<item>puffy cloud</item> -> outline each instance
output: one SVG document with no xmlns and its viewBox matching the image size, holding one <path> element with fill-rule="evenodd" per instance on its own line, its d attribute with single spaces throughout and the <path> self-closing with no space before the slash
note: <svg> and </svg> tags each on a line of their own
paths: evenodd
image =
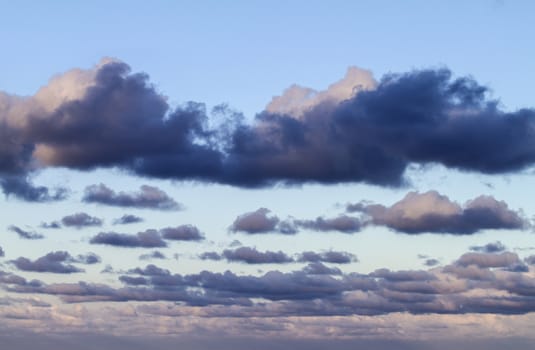
<svg viewBox="0 0 535 350">
<path fill-rule="evenodd" d="M 246 187 L 270 186 L 276 183 L 324 183 L 361 182 L 387 186 L 398 186 L 406 183 L 405 171 L 409 164 L 441 164 L 447 167 L 490 174 L 518 171 L 535 164 L 534 111 L 528 108 L 510 112 L 502 111 L 497 101 L 487 98 L 487 88 L 467 77 L 453 78 L 449 69 L 417 70 L 401 74 L 388 74 L 377 83 L 368 72 L 352 68 L 345 79 L 320 92 L 294 87 L 272 102 L 251 124 L 244 124 L 239 114 L 224 108 L 217 109 L 229 123 L 212 128 L 204 105 L 192 102 L 173 110 L 143 73 L 131 73 L 129 65 L 115 60 L 106 60 L 90 70 L 72 70 L 55 78 L 34 96 L 25 99 L 0 93 L 0 178 L 15 174 L 24 176 L 39 167 L 58 166 L 79 169 L 102 167 L 117 167 L 138 175 L 160 178 L 214 182 Z M 26 197 L 31 200 L 50 200 L 61 197 L 42 189 Z"/>
<path fill-rule="evenodd" d="M 245 232 L 250 234 L 254 234 L 272 232 L 276 231 L 277 226 L 280 222 L 280 219 L 276 216 L 270 215 L 271 211 L 266 208 L 260 208 L 252 212 L 248 212 L 237 217 L 229 229 L 234 232 Z"/>
<path fill-rule="evenodd" d="M 306 262 L 317 263 L 322 262 L 340 264 L 346 264 L 358 261 L 357 257 L 353 254 L 346 252 L 333 251 L 331 250 L 318 253 L 311 251 L 307 251 L 300 254 L 298 260 L 301 262 Z"/>
<path fill-rule="evenodd" d="M 204 236 L 200 230 L 196 227 L 192 225 L 179 225 L 181 226 L 164 228 L 160 230 L 160 233 L 164 239 L 170 240 L 189 241 L 197 241 L 204 240 Z"/>
<path fill-rule="evenodd" d="M 102 219 L 88 215 L 88 214 L 83 212 L 79 212 L 74 214 L 63 217 L 61 221 L 64 226 L 70 227 L 74 227 L 78 228 L 96 226 L 102 226 L 103 222 Z"/>
<path fill-rule="evenodd" d="M 137 216 L 132 214 L 126 214 L 112 221 L 114 225 L 129 224 L 143 222 L 143 218 Z"/>
<path fill-rule="evenodd" d="M 336 231 L 346 233 L 352 233 L 360 231 L 362 226 L 362 222 L 357 218 L 345 215 L 341 215 L 334 218 L 327 218 L 319 217 L 314 220 L 296 220 L 295 222 L 297 226 L 307 229 L 317 231 Z"/>
<path fill-rule="evenodd" d="M 229 261 L 234 262 L 240 262 L 248 264 L 278 264 L 289 263 L 295 260 L 281 251 L 273 252 L 275 251 L 269 251 L 261 252 L 254 248 L 248 247 L 240 247 L 233 250 L 229 249 L 223 251 L 222 256 Z"/>
<path fill-rule="evenodd" d="M 32 232 L 25 230 L 24 230 L 17 226 L 12 225 L 8 227 L 8 230 L 17 233 L 20 238 L 32 240 L 41 239 L 45 237 L 41 234 L 36 232 Z"/>
<path fill-rule="evenodd" d="M 134 248 L 141 247 L 145 248 L 166 247 L 167 243 L 162 238 L 158 231 L 154 230 L 148 230 L 134 234 L 127 234 L 112 232 L 101 232 L 89 239 L 91 244 L 98 244 Z"/>
<path fill-rule="evenodd" d="M 387 226 L 395 231 L 412 234 L 431 232 L 436 233 L 471 234 L 486 229 L 524 229 L 528 224 L 520 212 L 509 209 L 505 202 L 497 200 L 490 196 L 481 196 L 469 201 L 463 206 L 450 200 L 447 196 L 441 195 L 435 191 L 429 191 L 424 193 L 410 192 L 401 200 L 389 207 L 377 204 L 360 203 L 348 205 L 348 211 L 360 211 L 370 217 L 370 222 L 375 225 Z"/>
<path fill-rule="evenodd" d="M 102 184 L 88 186 L 85 190 L 83 201 L 89 203 L 95 203 L 122 207 L 145 208 L 163 210 L 177 210 L 181 208 L 180 204 L 170 197 L 163 191 L 155 187 L 146 185 L 142 185 L 139 192 L 135 193 L 117 192 L 113 190 L 101 183 Z"/>
<path fill-rule="evenodd" d="M 520 260 L 517 254 L 509 252 L 504 252 L 499 254 L 485 253 L 467 253 L 461 256 L 457 261 L 458 264 L 462 266 L 474 265 L 481 268 L 500 267 L 509 267 L 516 264 L 520 263 Z"/>
<path fill-rule="evenodd" d="M 20 257 L 15 260 L 12 260 L 11 263 L 20 270 L 24 271 L 41 272 L 45 272 L 67 274 L 81 272 L 85 271 L 69 263 L 76 262 L 90 264 L 95 263 L 94 260 L 99 257 L 93 254 L 85 256 L 81 256 L 77 259 L 73 258 L 67 251 L 55 251 L 47 254 L 33 261 L 23 257 Z"/>
<path fill-rule="evenodd" d="M 283 95 L 274 97 L 270 103 L 265 107 L 267 112 L 275 114 L 287 114 L 300 119 L 307 112 L 319 105 L 324 104 L 338 104 L 353 97 L 362 90 L 370 90 L 375 88 L 377 84 L 370 71 L 364 70 L 357 67 L 349 67 L 343 79 L 329 86 L 327 90 L 319 91 L 297 85 L 293 85 L 284 91 Z"/>
</svg>

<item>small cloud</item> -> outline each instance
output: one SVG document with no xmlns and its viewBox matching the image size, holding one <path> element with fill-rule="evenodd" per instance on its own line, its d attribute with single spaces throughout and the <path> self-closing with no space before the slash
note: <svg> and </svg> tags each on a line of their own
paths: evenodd
<svg viewBox="0 0 535 350">
<path fill-rule="evenodd" d="M 83 227 L 102 226 L 103 222 L 102 220 L 96 217 L 91 216 L 86 213 L 81 212 L 75 214 L 69 215 L 62 218 L 62 222 L 64 226 L 70 227 L 74 227 L 79 229 Z"/>
<path fill-rule="evenodd" d="M 20 238 L 25 239 L 33 240 L 42 239 L 45 237 L 41 234 L 24 230 L 16 226 L 13 225 L 8 227 L 8 230 L 14 232 L 18 234 Z"/>
<path fill-rule="evenodd" d="M 93 185 L 86 187 L 83 201 L 87 203 L 94 203 L 122 207 L 126 207 L 146 209 L 166 210 L 179 210 L 183 207 L 159 188 L 146 185 L 142 185 L 139 192 L 133 192 L 129 193 L 125 192 L 117 192 L 102 183 L 98 185 Z"/>
<path fill-rule="evenodd" d="M 138 247 L 145 248 L 166 247 L 167 243 L 162 238 L 158 231 L 154 230 L 148 230 L 135 234 L 127 234 L 112 232 L 101 232 L 90 239 L 90 244 L 98 244 L 115 246 L 120 247 L 136 248 Z"/>
<path fill-rule="evenodd" d="M 114 220 L 113 219 L 113 224 L 116 225 L 121 225 L 128 224 L 139 223 L 144 221 L 143 218 L 139 217 L 135 215 L 130 214 L 126 214 Z"/>
</svg>

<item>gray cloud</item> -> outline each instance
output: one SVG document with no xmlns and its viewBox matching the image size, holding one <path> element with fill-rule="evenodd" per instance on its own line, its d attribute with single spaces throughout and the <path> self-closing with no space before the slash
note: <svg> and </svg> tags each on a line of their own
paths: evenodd
<svg viewBox="0 0 535 350">
<path fill-rule="evenodd" d="M 80 212 L 74 214 L 63 217 L 61 221 L 64 226 L 70 227 L 74 227 L 78 228 L 96 226 L 102 226 L 103 222 L 102 219 L 88 215 L 87 213 Z"/>
<path fill-rule="evenodd" d="M 32 240 L 42 239 L 45 237 L 41 234 L 36 232 L 32 232 L 25 230 L 24 230 L 17 226 L 12 225 L 8 227 L 9 231 L 17 233 L 20 238 Z"/>
<path fill-rule="evenodd" d="M 112 232 L 101 232 L 90 239 L 90 244 L 98 244 L 133 248 L 140 247 L 147 248 L 166 247 L 167 243 L 162 238 L 158 231 L 154 230 L 148 230 L 134 234 L 127 234 Z"/>
<path fill-rule="evenodd" d="M 47 222 L 42 222 L 40 225 L 41 228 L 48 229 L 57 229 L 61 228 L 61 224 L 57 221 L 51 221 L 53 222 L 45 223 Z"/>
<path fill-rule="evenodd" d="M 5 253 L 2 247 L 0 245 L 0 257 L 4 257 L 5 255 Z"/>
<path fill-rule="evenodd" d="M 164 228 L 160 230 L 160 233 L 164 239 L 170 240 L 191 241 L 197 241 L 204 240 L 204 236 L 200 230 L 196 227 L 192 225 L 179 225 L 181 226 Z"/>
<path fill-rule="evenodd" d="M 509 267 L 513 265 L 519 264 L 521 262 L 517 254 L 509 252 L 504 252 L 499 254 L 485 253 L 467 253 L 461 256 L 457 261 L 458 264 L 462 266 L 474 265 L 481 268 L 500 267 Z"/>
<path fill-rule="evenodd" d="M 304 272 L 309 275 L 342 275 L 342 273 L 340 269 L 336 267 L 331 267 L 327 266 L 320 262 L 312 262 L 303 268 L 303 272 Z"/>
<path fill-rule="evenodd" d="M 143 222 L 144 221 L 143 218 L 139 217 L 135 215 L 129 214 L 124 214 L 124 215 L 117 219 L 113 220 L 113 224 L 116 225 L 130 224 Z"/>
<path fill-rule="evenodd" d="M 67 274 L 81 272 L 85 271 L 71 264 L 71 263 L 75 262 L 92 263 L 92 260 L 85 259 L 88 257 L 82 256 L 83 262 L 74 258 L 66 251 L 55 251 L 47 254 L 33 261 L 23 257 L 20 257 L 15 260 L 12 260 L 11 263 L 20 270 L 24 271 L 41 272 L 45 272 Z"/>
<path fill-rule="evenodd" d="M 140 260 L 144 260 L 161 259 L 167 259 L 167 258 L 162 252 L 158 251 L 153 251 L 153 252 L 145 254 L 140 255 L 139 258 Z"/>
<path fill-rule="evenodd" d="M 241 215 L 237 217 L 229 229 L 234 232 L 245 232 L 251 234 L 255 234 L 272 232 L 276 231 L 277 226 L 280 222 L 280 220 L 277 216 L 269 215 L 272 212 L 266 208 L 260 208 L 255 211 L 246 213 Z"/>
<path fill-rule="evenodd" d="M 73 70 L 55 78 L 35 95 L 25 99 L 1 93 L 3 108 L 0 112 L 0 172 L 2 176 L 25 175 L 34 170 L 35 164 L 80 169 L 115 166 L 138 175 L 160 178 L 214 182 L 249 187 L 312 182 L 325 183 L 360 182 L 397 187 L 406 183 L 405 171 L 410 164 L 442 164 L 446 167 L 489 174 L 506 173 L 523 170 L 535 163 L 535 143 L 533 136 L 534 110 L 503 111 L 497 101 L 488 98 L 487 88 L 468 77 L 454 78 L 448 69 L 416 70 L 400 74 L 388 74 L 377 83 L 369 73 L 353 69 L 358 78 L 349 77 L 321 92 L 298 88 L 291 89 L 271 103 L 251 124 L 245 124 L 240 114 L 223 107 L 215 109 L 226 121 L 213 129 L 204 105 L 192 102 L 173 110 L 149 81 L 146 74 L 130 72 L 130 67 L 123 62 L 107 60 L 90 70 Z M 26 197 L 31 200 L 49 200 L 57 197 L 53 194 L 38 191 Z M 61 89 L 67 83 L 71 89 Z"/>
<path fill-rule="evenodd" d="M 294 262 L 294 259 L 287 255 L 281 251 L 276 252 L 270 251 L 260 252 L 254 248 L 248 247 L 240 247 L 233 250 L 229 249 L 223 251 L 222 256 L 229 261 L 234 262 L 240 262 L 248 264 L 280 264 Z"/>
<path fill-rule="evenodd" d="M 52 190 L 44 186 L 34 186 L 26 175 L 12 175 L 10 176 L 0 176 L 0 186 L 7 197 L 13 196 L 21 200 L 31 202 L 40 202 L 42 203 L 47 202 L 60 201 L 66 199 L 69 193 L 67 189 L 62 187 Z"/>
<path fill-rule="evenodd" d="M 322 262 L 340 264 L 346 264 L 358 261 L 357 257 L 353 254 L 346 252 L 333 251 L 331 250 L 318 253 L 312 251 L 308 251 L 304 252 L 299 255 L 298 261 L 303 262 L 319 263 Z"/>
<path fill-rule="evenodd" d="M 327 218 L 319 217 L 314 220 L 296 220 L 295 222 L 297 226 L 307 229 L 315 231 L 336 231 L 344 233 L 354 233 L 360 231 L 362 227 L 362 223 L 359 218 L 352 217 L 345 215 L 341 215 L 334 218 Z"/>
<path fill-rule="evenodd" d="M 370 218 L 370 223 L 375 225 L 386 226 L 396 231 L 405 233 L 414 234 L 430 232 L 435 233 L 466 234 L 472 234 L 485 229 L 523 229 L 529 225 L 520 212 L 509 209 L 505 202 L 497 200 L 490 196 L 481 196 L 469 201 L 463 206 L 450 200 L 447 196 L 441 195 L 435 191 L 430 191 L 425 193 L 410 192 L 401 200 L 389 207 L 377 204 L 359 203 L 347 206 L 347 210 L 353 212 L 358 211 L 362 212 Z"/>
<path fill-rule="evenodd" d="M 95 203 L 121 207 L 144 208 L 162 210 L 177 210 L 181 209 L 181 205 L 171 198 L 163 191 L 155 187 L 146 185 L 142 185 L 139 192 L 135 193 L 117 192 L 102 184 L 97 185 L 93 185 L 86 187 L 83 201 L 89 203 Z"/>
<path fill-rule="evenodd" d="M 497 253 L 502 252 L 506 250 L 506 247 L 499 241 L 495 242 L 493 242 L 486 244 L 482 246 L 471 246 L 470 249 L 471 250 L 479 252 L 488 253 Z"/>
</svg>

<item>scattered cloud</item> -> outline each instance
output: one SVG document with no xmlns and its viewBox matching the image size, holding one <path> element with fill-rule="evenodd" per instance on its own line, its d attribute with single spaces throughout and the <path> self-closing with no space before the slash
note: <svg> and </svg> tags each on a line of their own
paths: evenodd
<svg viewBox="0 0 535 350">
<path fill-rule="evenodd" d="M 255 211 L 243 214 L 237 217 L 229 229 L 233 232 L 244 232 L 250 234 L 257 234 L 275 232 L 286 234 L 294 234 L 298 231 L 290 220 L 281 221 L 276 215 L 270 215 L 271 211 L 266 208 L 260 208 Z"/>
<path fill-rule="evenodd" d="M 141 260 L 145 260 L 162 259 L 167 259 L 167 257 L 161 252 L 156 250 L 150 253 L 140 255 L 139 258 Z"/>
<path fill-rule="evenodd" d="M 489 253 L 499 253 L 505 251 L 506 249 L 505 245 L 499 241 L 489 243 L 482 246 L 472 246 L 471 245 L 470 250 L 478 252 Z"/>
<path fill-rule="evenodd" d="M 89 239 L 91 244 L 98 244 L 115 246 L 119 247 L 138 248 L 138 247 L 147 248 L 166 247 L 167 243 L 162 238 L 158 231 L 154 230 L 148 230 L 134 234 L 128 234 L 112 232 L 101 232 Z"/>
<path fill-rule="evenodd" d="M 160 230 L 160 233 L 164 239 L 170 240 L 189 241 L 197 241 L 204 240 L 204 236 L 200 230 L 196 227 L 192 225 L 182 225 L 175 227 L 171 227 L 165 228 Z"/>
<path fill-rule="evenodd" d="M 505 202 L 497 200 L 491 196 L 481 196 L 469 201 L 463 206 L 451 200 L 446 196 L 442 195 L 435 191 L 429 191 L 424 193 L 410 192 L 401 200 L 389 207 L 378 204 L 360 203 L 347 205 L 347 210 L 351 212 L 362 212 L 370 218 L 368 224 L 388 227 L 393 230 L 409 234 L 430 233 L 471 234 L 487 229 L 525 229 L 529 224 L 520 212 L 509 209 Z"/>
<path fill-rule="evenodd" d="M 20 238 L 32 240 L 43 239 L 45 235 L 40 234 L 40 233 L 24 230 L 17 226 L 12 225 L 8 227 L 9 231 L 17 233 Z"/>
<path fill-rule="evenodd" d="M 97 185 L 93 185 L 86 187 L 83 201 L 87 203 L 95 203 L 113 206 L 137 208 L 163 210 L 178 210 L 183 207 L 159 188 L 146 185 L 142 185 L 138 193 L 117 192 L 102 184 Z"/>
<path fill-rule="evenodd" d="M 132 214 L 124 214 L 124 215 L 117 219 L 113 220 L 113 224 L 116 225 L 121 225 L 128 224 L 139 223 L 144 221 L 143 218 L 137 216 Z"/>
<path fill-rule="evenodd" d="M 302 262 L 319 263 L 323 263 L 346 264 L 358 261 L 357 257 L 353 254 L 347 252 L 333 251 L 331 250 L 318 253 L 312 251 L 308 251 L 304 252 L 299 255 L 298 261 Z"/>
<path fill-rule="evenodd" d="M 345 215 L 341 215 L 334 218 L 327 218 L 319 217 L 314 220 L 296 220 L 295 222 L 297 226 L 307 229 L 315 231 L 336 231 L 344 233 L 352 233 L 359 232 L 363 225 L 359 218 L 352 217 Z"/>
<path fill-rule="evenodd" d="M 18 269 L 23 271 L 56 273 L 63 274 L 68 274 L 82 272 L 85 271 L 71 264 L 72 263 L 80 263 L 91 264 L 95 263 L 95 259 L 101 260 L 96 255 L 92 254 L 84 256 L 80 256 L 77 258 L 73 258 L 67 251 L 56 251 L 47 254 L 33 261 L 30 260 L 24 257 L 20 257 L 10 262 Z"/>
<path fill-rule="evenodd" d="M 13 196 L 21 200 L 29 202 L 39 202 L 43 203 L 46 202 L 61 201 L 67 198 L 69 191 L 65 188 L 60 187 L 52 190 L 44 186 L 34 186 L 26 175 L 13 175 L 11 176 L 0 176 L 0 186 L 7 197 Z"/>
<path fill-rule="evenodd" d="M 79 229 L 83 227 L 87 227 L 102 226 L 103 222 L 102 219 L 88 215 L 87 213 L 80 212 L 74 214 L 63 217 L 61 221 L 64 226 L 69 227 L 74 227 Z"/>
</svg>

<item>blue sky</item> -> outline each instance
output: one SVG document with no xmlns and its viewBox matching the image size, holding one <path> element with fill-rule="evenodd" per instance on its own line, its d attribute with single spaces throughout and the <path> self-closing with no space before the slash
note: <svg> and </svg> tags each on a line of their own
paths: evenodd
<svg viewBox="0 0 535 350">
<path fill-rule="evenodd" d="M 399 342 L 414 350 L 438 338 L 443 349 L 454 348 L 449 338 L 477 338 L 482 348 L 496 340 L 522 343 L 534 337 L 525 326 L 534 320 L 535 266 L 532 222 L 535 210 L 529 191 L 533 184 L 535 112 L 531 89 L 535 74 L 531 1 L 290 1 L 215 1 L 13 2 L 1 1 L 0 28 L 0 137 L 0 184 L 5 195 L 0 197 L 0 288 L 0 339 L 13 343 L 13 349 L 25 349 L 17 335 L 28 333 L 55 342 L 117 336 L 116 349 L 130 348 L 132 331 L 141 336 L 159 334 L 157 340 L 166 350 L 172 340 L 202 339 L 207 344 L 222 335 L 221 346 L 261 344 L 277 334 L 290 340 L 279 347 L 310 347 L 310 341 L 329 342 L 342 350 L 349 340 L 361 345 L 364 337 L 383 349 Z M 312 273 L 303 252 L 336 253 L 352 258 L 345 264 L 318 258 L 329 274 Z M 227 104 L 226 119 L 242 112 L 242 124 L 217 124 L 213 106 Z M 165 246 L 128 247 L 138 232 L 160 238 Z M 98 225 L 69 226 L 67 216 L 80 213 L 103 221 Z M 202 237 L 166 239 L 166 227 L 186 236 L 195 227 Z M 113 222 L 124 214 L 139 216 L 143 221 L 122 226 Z M 50 194 L 30 198 L 35 186 L 44 186 Z M 187 101 L 203 103 L 207 111 L 188 109 Z M 99 262 L 90 265 L 81 255 L 96 253 Z M 69 255 L 58 262 L 49 254 L 59 250 Z M 140 258 L 155 251 L 163 253 L 166 259 Z M 52 199 L 56 188 L 65 188 L 67 195 Z M 277 252 L 293 262 L 282 263 L 273 257 Z M 107 188 L 97 193 L 89 186 L 101 184 Z M 162 270 L 140 271 L 151 263 Z M 23 239 L 30 234 L 43 234 L 42 239 Z M 280 233 L 286 223 L 296 232 Z M 173 202 L 176 211 L 158 207 Z M 311 294 L 311 284 L 325 288 Z M 60 229 L 42 227 L 55 221 Z M 18 151 L 29 144 L 30 155 Z M 157 278 L 169 278 L 164 288 Z M 82 334 L 71 337 L 61 329 Z M 396 73 L 390 82 L 381 78 Z M 351 90 L 360 83 L 365 90 Z M 181 136 L 184 129 L 195 136 Z"/>
</svg>

